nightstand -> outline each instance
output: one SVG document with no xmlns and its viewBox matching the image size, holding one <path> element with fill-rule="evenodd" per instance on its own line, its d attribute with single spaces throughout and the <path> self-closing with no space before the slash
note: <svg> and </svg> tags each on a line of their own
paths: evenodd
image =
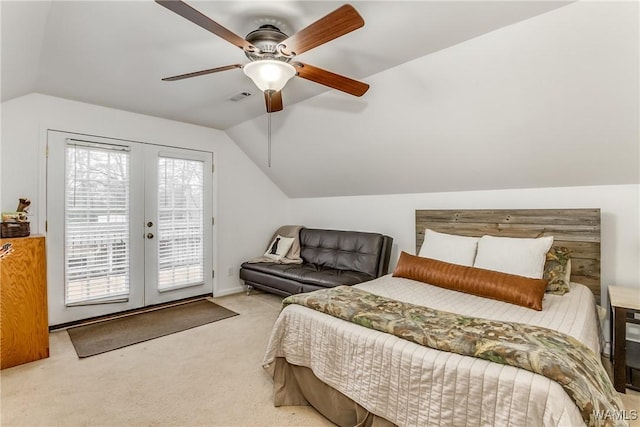
<svg viewBox="0 0 640 427">
<path fill-rule="evenodd" d="M 626 387 L 637 388 L 637 383 L 633 376 L 640 376 L 640 343 L 626 341 L 626 323 L 640 324 L 640 320 L 634 315 L 640 313 L 640 290 L 636 288 L 631 288 L 616 286 L 609 286 L 610 318 L 610 330 L 611 342 L 610 359 L 613 365 L 614 387 L 618 392 L 625 393 Z M 631 384 L 627 384 L 628 379 Z"/>
</svg>

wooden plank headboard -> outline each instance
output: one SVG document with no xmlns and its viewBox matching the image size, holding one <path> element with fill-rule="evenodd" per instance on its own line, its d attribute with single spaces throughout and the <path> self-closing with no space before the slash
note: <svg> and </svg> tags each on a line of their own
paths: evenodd
<svg viewBox="0 0 640 427">
<path fill-rule="evenodd" d="M 563 246 L 571 249 L 571 280 L 585 285 L 590 288 L 599 304 L 601 291 L 600 284 L 600 209 L 534 209 L 530 210 L 416 210 L 415 215 L 416 237 L 416 254 L 423 243 L 425 228 L 444 233 L 478 237 L 485 235 L 505 237 L 531 237 L 554 236 L 554 246 Z"/>
</svg>

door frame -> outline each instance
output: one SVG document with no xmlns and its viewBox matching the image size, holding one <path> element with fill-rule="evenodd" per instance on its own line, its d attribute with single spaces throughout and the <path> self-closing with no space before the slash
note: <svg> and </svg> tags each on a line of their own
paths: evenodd
<svg viewBox="0 0 640 427">
<path fill-rule="evenodd" d="M 137 144 L 141 147 L 148 146 L 158 146 L 160 151 L 166 152 L 175 149 L 204 153 L 211 156 L 211 173 L 210 177 L 211 201 L 211 214 L 214 219 L 217 214 L 217 177 L 215 163 L 216 159 L 215 152 L 183 146 L 173 146 L 139 141 L 114 137 L 101 136 L 75 131 L 58 129 L 59 127 L 42 125 L 40 129 L 40 147 L 45 155 L 40 157 L 39 168 L 41 175 L 38 198 L 41 202 L 37 208 L 39 233 L 46 236 L 48 259 L 53 246 L 64 244 L 64 230 L 60 233 L 62 237 L 62 242 L 51 241 L 52 236 L 48 226 L 52 214 L 49 204 L 49 163 L 50 159 L 49 142 L 49 136 L 51 132 L 55 132 L 65 134 L 69 137 L 83 138 L 111 145 L 122 144 L 122 145 Z M 211 266 L 212 276 L 208 276 L 205 270 L 205 278 L 210 277 L 210 285 L 206 292 L 212 295 L 217 287 L 217 278 L 213 273 L 217 268 L 217 229 L 216 224 L 205 221 L 210 227 L 205 227 L 204 238 L 210 240 L 210 251 L 207 264 Z M 64 264 L 58 266 L 56 272 L 52 267 L 53 263 L 49 262 L 47 270 L 47 282 L 51 284 L 60 277 L 60 268 L 64 269 Z M 134 233 L 134 222 L 136 222 L 135 231 L 139 237 L 144 231 L 143 218 L 139 221 L 134 221 L 133 216 L 130 235 Z M 67 322 L 52 319 L 52 310 L 49 309 L 49 326 L 66 324 Z M 49 304 L 56 299 L 49 284 L 48 291 Z M 100 317 L 100 313 L 92 313 L 92 317 Z M 121 311 L 128 311 L 132 308 L 122 307 Z M 140 239 L 141 245 L 146 244 L 145 240 Z M 87 306 L 95 310 L 97 305 Z M 205 178 L 208 173 L 205 169 Z"/>
</svg>

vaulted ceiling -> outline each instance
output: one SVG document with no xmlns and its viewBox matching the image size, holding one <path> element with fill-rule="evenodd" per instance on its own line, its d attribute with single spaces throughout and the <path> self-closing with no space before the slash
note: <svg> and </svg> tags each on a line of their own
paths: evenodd
<svg viewBox="0 0 640 427">
<path fill-rule="evenodd" d="M 250 80 L 239 69 L 175 82 L 161 82 L 163 77 L 248 61 L 241 50 L 152 1 L 6 1 L 2 0 L 2 101 L 34 91 L 46 94 L 220 129 L 224 129 L 264 114 L 264 98 Z M 567 2 L 412 2 L 390 2 L 371 1 L 354 3 L 366 22 L 365 27 L 301 55 L 301 60 L 366 82 L 367 77 L 411 60 L 456 44 L 479 35 L 561 6 Z M 242 37 L 262 24 L 273 23 L 291 35 L 343 4 L 333 1 L 250 2 L 235 1 L 190 1 L 190 5 Z M 284 91 L 285 106 L 294 104 L 330 89 L 298 78 L 293 80 Z M 228 99 L 241 91 L 254 95 L 237 103 Z"/>
<path fill-rule="evenodd" d="M 628 93 L 637 88 L 637 42 L 628 40 L 639 27 L 636 2 L 613 2 L 495 1 L 353 1 L 366 23 L 363 28 L 303 54 L 302 61 L 370 83 L 372 89 L 359 99 L 301 79 L 292 79 L 282 91 L 286 110 L 272 115 L 272 167 L 267 166 L 267 117 L 262 96 L 240 69 L 174 82 L 161 82 L 162 77 L 248 61 L 241 50 L 151 1 L 2 1 L 2 101 L 35 92 L 224 130 L 289 197 L 301 197 L 621 183 L 638 182 L 637 137 L 637 95 Z M 340 6 L 343 2 L 325 1 L 254 2 L 188 1 L 190 5 L 241 36 L 265 23 L 275 24 L 290 35 Z M 253 95 L 235 103 L 228 98 L 245 91 Z M 616 170 L 601 172 L 602 164 L 620 161 Z M 603 86 L 602 79 L 617 80 Z M 598 117 L 603 126 L 593 126 Z M 594 98 L 597 105 L 584 102 Z"/>
</svg>

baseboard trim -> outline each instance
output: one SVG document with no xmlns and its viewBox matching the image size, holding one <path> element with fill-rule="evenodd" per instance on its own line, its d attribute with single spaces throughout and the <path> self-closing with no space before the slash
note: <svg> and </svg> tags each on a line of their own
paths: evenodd
<svg viewBox="0 0 640 427">
<path fill-rule="evenodd" d="M 214 298 L 217 297 L 221 297 L 235 294 L 239 293 L 246 292 L 246 288 L 243 286 L 235 286 L 237 287 L 222 289 L 224 290 L 218 290 L 214 291 Z"/>
</svg>

